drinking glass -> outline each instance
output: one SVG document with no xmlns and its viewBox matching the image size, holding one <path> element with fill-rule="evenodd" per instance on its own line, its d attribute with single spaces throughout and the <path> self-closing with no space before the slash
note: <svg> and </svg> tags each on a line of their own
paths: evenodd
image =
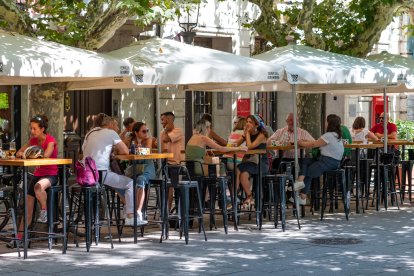
<svg viewBox="0 0 414 276">
<path fill-rule="evenodd" d="M 16 152 L 16 143 L 13 141 L 10 142 L 9 152 L 9 156 L 10 158 L 14 158 L 14 156 Z"/>
</svg>

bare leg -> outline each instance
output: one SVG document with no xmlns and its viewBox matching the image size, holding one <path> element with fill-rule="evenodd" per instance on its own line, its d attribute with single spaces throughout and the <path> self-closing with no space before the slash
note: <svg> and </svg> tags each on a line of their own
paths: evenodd
<svg viewBox="0 0 414 276">
<path fill-rule="evenodd" d="M 241 184 L 243 189 L 247 195 L 251 195 L 250 183 L 249 176 L 250 176 L 248 172 L 241 172 L 240 175 L 240 184 Z"/>
<path fill-rule="evenodd" d="M 172 209 L 173 197 L 174 193 L 174 189 L 171 187 L 169 187 L 168 192 L 168 209 L 170 213 Z"/>
<path fill-rule="evenodd" d="M 137 211 L 140 212 L 141 212 L 145 198 L 145 190 L 141 188 L 140 187 L 137 191 L 137 204 L 136 202 L 137 207 Z"/>
<path fill-rule="evenodd" d="M 42 210 L 46 210 L 47 208 L 47 194 L 45 190 L 50 187 L 51 187 L 51 183 L 50 183 L 49 179 L 45 178 L 41 179 L 40 179 L 35 185 L 34 189 L 36 197 L 40 204 Z"/>
<path fill-rule="evenodd" d="M 29 195 L 27 197 L 27 211 L 28 209 L 27 216 L 27 223 L 28 227 L 30 225 L 32 220 L 33 212 L 34 207 L 35 199 L 33 196 Z M 19 227 L 19 232 L 24 230 L 24 227 L 23 216 Z"/>
</svg>

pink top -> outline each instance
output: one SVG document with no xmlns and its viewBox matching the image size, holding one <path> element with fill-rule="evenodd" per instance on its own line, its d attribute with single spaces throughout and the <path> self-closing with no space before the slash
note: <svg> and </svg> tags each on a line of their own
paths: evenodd
<svg viewBox="0 0 414 276">
<path fill-rule="evenodd" d="M 46 165 L 44 166 L 40 166 L 36 168 L 34 172 L 34 176 L 54 176 L 58 174 L 58 169 L 57 165 Z M 57 158 L 58 153 L 57 149 L 57 145 L 56 141 L 54 137 L 48 134 L 46 134 L 46 138 L 44 142 L 41 146 L 44 151 L 46 151 L 48 144 L 52 142 L 54 143 L 54 149 L 51 156 L 48 158 Z M 32 146 L 37 146 L 39 145 L 38 140 L 37 138 L 31 138 L 28 143 Z"/>
</svg>

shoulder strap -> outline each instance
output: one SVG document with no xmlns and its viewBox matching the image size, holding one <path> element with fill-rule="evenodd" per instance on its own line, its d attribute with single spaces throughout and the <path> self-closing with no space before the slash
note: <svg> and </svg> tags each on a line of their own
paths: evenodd
<svg viewBox="0 0 414 276">
<path fill-rule="evenodd" d="M 85 159 L 85 162 L 86 164 L 93 173 L 93 176 L 96 183 L 97 181 L 95 174 L 96 169 L 97 170 L 95 166 L 95 169 L 91 167 L 89 160 L 87 163 Z"/>
<path fill-rule="evenodd" d="M 87 139 L 91 133 L 95 132 L 96 131 L 102 130 L 102 128 L 97 128 L 90 131 L 90 132 L 86 134 L 85 139 L 86 141 Z"/>
</svg>

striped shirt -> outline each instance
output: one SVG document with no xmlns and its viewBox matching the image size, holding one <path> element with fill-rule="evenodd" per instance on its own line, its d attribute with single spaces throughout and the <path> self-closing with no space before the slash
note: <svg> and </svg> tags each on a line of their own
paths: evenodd
<svg viewBox="0 0 414 276">
<path fill-rule="evenodd" d="M 286 127 L 276 130 L 276 132 L 268 139 L 267 144 L 271 146 L 271 141 L 278 141 L 284 143 L 288 143 L 286 142 L 293 143 L 294 141 L 294 132 L 292 132 L 288 131 L 288 127 L 286 125 Z M 302 140 L 315 141 L 315 140 L 306 130 L 299 128 L 297 128 L 297 130 L 298 140 Z M 288 151 L 284 151 L 283 153 L 283 157 L 285 158 L 289 158 L 293 159 L 295 155 L 294 154 L 294 150 L 290 150 Z M 276 156 L 278 156 L 278 151 L 275 151 Z M 298 157 L 299 155 L 299 150 L 298 152 Z"/>
</svg>

